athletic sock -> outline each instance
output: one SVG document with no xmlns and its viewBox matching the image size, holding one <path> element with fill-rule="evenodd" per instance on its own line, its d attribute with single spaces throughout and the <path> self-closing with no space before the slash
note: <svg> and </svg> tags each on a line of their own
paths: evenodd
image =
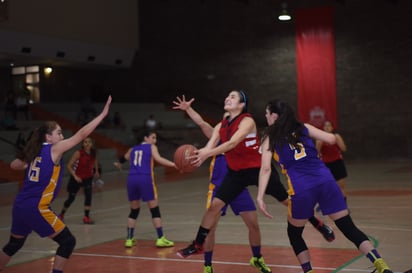
<svg viewBox="0 0 412 273">
<path fill-rule="evenodd" d="M 381 258 L 381 257 L 377 251 L 378 250 L 374 249 L 369 252 L 368 253 L 366 256 L 373 264 L 375 260 Z"/>
<path fill-rule="evenodd" d="M 212 261 L 213 251 L 208 251 L 204 253 L 204 265 L 206 266 L 210 266 L 212 265 Z"/>
<path fill-rule="evenodd" d="M 259 257 L 263 256 L 261 254 L 261 246 L 252 246 L 251 249 L 252 249 L 253 257 L 261 258 Z"/>
<path fill-rule="evenodd" d="M 161 238 L 163 236 L 163 232 L 162 227 L 158 227 L 157 229 L 156 227 L 156 230 L 158 238 Z"/>
<path fill-rule="evenodd" d="M 209 233 L 209 229 L 203 228 L 205 227 L 200 226 L 198 230 L 198 231 L 195 241 L 197 243 L 200 245 L 203 245 L 206 237 L 207 237 L 208 233 Z"/>
</svg>

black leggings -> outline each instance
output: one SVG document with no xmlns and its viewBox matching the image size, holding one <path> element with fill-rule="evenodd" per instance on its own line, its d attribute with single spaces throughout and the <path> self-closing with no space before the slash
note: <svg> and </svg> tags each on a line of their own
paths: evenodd
<svg viewBox="0 0 412 273">
<path fill-rule="evenodd" d="M 67 190 L 69 194 L 68 198 L 67 199 L 64 203 L 64 208 L 69 208 L 75 199 L 76 195 L 80 188 L 81 187 L 83 187 L 84 191 L 85 198 L 84 203 L 85 206 L 91 206 L 92 200 L 92 183 L 93 177 L 88 178 L 79 183 L 75 180 L 73 176 L 70 176 L 70 178 L 67 186 Z"/>
</svg>

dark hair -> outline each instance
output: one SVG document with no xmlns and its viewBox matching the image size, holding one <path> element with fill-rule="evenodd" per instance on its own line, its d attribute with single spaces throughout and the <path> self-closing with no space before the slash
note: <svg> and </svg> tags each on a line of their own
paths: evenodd
<svg viewBox="0 0 412 273">
<path fill-rule="evenodd" d="M 294 110 L 286 102 L 276 99 L 271 101 L 266 105 L 266 109 L 271 113 L 275 113 L 278 114 L 278 118 L 274 124 L 268 126 L 265 131 L 265 137 L 269 137 L 269 143 L 271 151 L 274 151 L 275 147 L 280 147 L 286 144 L 290 144 L 296 147 L 302 134 L 303 124 L 296 117 Z"/>
<path fill-rule="evenodd" d="M 34 130 L 27 142 L 23 150 L 19 151 L 18 152 L 16 157 L 29 164 L 40 152 L 43 144 L 46 140 L 46 134 L 50 134 L 58 127 L 58 123 L 54 121 L 47 121 L 39 127 Z"/>
<path fill-rule="evenodd" d="M 148 137 L 152 134 L 156 134 L 156 131 L 155 130 L 147 129 L 143 129 L 143 130 L 138 133 L 140 134 L 138 134 L 136 139 L 137 141 L 137 143 L 143 142 L 144 138 L 144 137 Z"/>
<path fill-rule="evenodd" d="M 239 91 L 235 90 L 235 91 L 239 93 L 240 97 L 240 100 L 239 101 L 244 103 L 244 107 L 242 111 L 242 113 L 243 113 L 247 112 L 248 104 L 248 99 L 246 93 L 244 91 L 240 90 Z"/>
</svg>

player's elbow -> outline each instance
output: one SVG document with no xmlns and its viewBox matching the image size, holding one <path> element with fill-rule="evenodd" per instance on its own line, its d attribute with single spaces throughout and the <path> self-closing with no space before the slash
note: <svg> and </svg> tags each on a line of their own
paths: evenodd
<svg viewBox="0 0 412 273">
<path fill-rule="evenodd" d="M 271 167 L 270 166 L 262 165 L 260 169 L 260 174 L 263 175 L 270 175 L 271 171 Z"/>
</svg>

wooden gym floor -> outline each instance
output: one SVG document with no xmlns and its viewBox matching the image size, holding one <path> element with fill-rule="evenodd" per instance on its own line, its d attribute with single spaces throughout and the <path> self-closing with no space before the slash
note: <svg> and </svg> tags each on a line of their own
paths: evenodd
<svg viewBox="0 0 412 273">
<path fill-rule="evenodd" d="M 156 170 L 160 204 L 165 234 L 168 239 L 175 241 L 175 248 L 155 248 L 156 233 L 151 224 L 150 214 L 145 204 L 141 209 L 135 234 L 139 244 L 129 250 L 124 247 L 124 241 L 126 230 L 126 221 L 129 210 L 125 188 L 127 172 L 106 173 L 102 178 L 106 182 L 102 188 L 95 187 L 92 212 L 92 217 L 96 220 L 96 225 L 82 225 L 83 196 L 80 192 L 64 219 L 77 240 L 76 248 L 65 269 L 65 273 L 84 272 L 92 273 L 121 272 L 128 273 L 135 272 L 168 273 L 203 272 L 203 255 L 182 259 L 176 256 L 176 250 L 184 247 L 193 240 L 203 214 L 208 182 L 208 171 L 205 165 L 193 173 L 184 175 L 176 174 L 165 175 L 162 168 Z M 385 161 L 347 162 L 349 177 L 347 181 L 348 201 L 352 216 L 358 227 L 366 233 L 395 272 L 404 272 L 412 267 L 410 244 L 412 240 L 412 161 L 400 160 Z M 333 243 L 327 243 L 309 223 L 303 233 L 310 250 L 316 272 L 371 272 L 370 263 L 342 235 L 328 218 L 317 215 L 335 229 L 336 239 Z M 258 272 L 248 264 L 251 254 L 248 244 L 247 231 L 241 219 L 228 211 L 227 215 L 220 220 L 217 232 L 217 243 L 214 253 L 214 273 Z M 271 213 L 276 216 L 272 221 L 259 214 L 259 219 L 262 235 L 262 251 L 266 262 L 274 273 L 302 272 L 289 244 L 286 232 L 286 209 L 269 197 L 265 197 Z M 31 234 L 22 250 L 16 254 L 3 272 L 8 273 L 37 272 L 51 272 L 56 245 L 52 240 L 39 238 L 37 234 Z M 3 186 L 0 195 L 0 247 L 6 243 L 9 236 L 11 216 L 11 202 L 16 192 Z M 63 188 L 52 207 L 59 212 L 65 197 L 65 188 Z M 250 187 L 253 197 L 256 197 L 256 187 Z"/>
</svg>

